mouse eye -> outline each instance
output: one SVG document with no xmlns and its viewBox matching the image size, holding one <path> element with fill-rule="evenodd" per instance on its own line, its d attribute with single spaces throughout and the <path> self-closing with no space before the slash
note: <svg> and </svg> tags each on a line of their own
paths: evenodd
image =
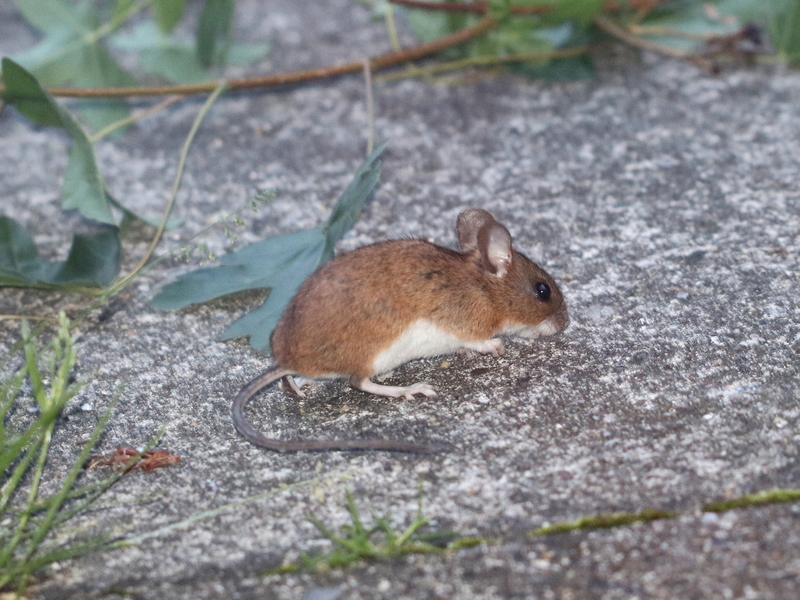
<svg viewBox="0 0 800 600">
<path fill-rule="evenodd" d="M 534 289 L 536 294 L 539 299 L 545 302 L 549 301 L 551 294 L 551 289 L 547 284 L 543 282 L 535 283 Z"/>
</svg>

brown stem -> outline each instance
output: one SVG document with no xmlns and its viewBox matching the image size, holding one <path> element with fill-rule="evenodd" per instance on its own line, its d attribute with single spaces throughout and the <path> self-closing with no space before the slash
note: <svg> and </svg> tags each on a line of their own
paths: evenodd
<svg viewBox="0 0 800 600">
<path fill-rule="evenodd" d="M 411 8 L 441 12 L 450 12 L 484 14 L 489 8 L 489 3 L 481 1 L 471 2 L 438 2 L 422 0 L 388 0 L 393 4 L 406 7 Z M 556 5 L 545 4 L 534 6 L 513 6 L 509 9 L 512 14 L 518 15 L 525 14 L 529 15 L 544 14 L 551 12 L 556 9 Z"/>
<path fill-rule="evenodd" d="M 443 37 L 430 43 L 422 44 L 402 51 L 385 54 L 370 60 L 370 67 L 374 72 L 428 56 L 478 37 L 485 33 L 497 25 L 497 21 L 492 17 L 487 15 L 473 26 Z M 84 98 L 89 97 L 121 97 L 167 95 L 176 94 L 185 95 L 212 92 L 219 84 L 219 80 L 205 83 L 149 87 L 87 88 L 49 88 L 50 93 L 55 96 Z M 336 77 L 341 75 L 362 72 L 364 67 L 363 60 L 341 65 L 309 70 L 238 79 L 228 80 L 228 89 L 234 90 L 295 84 Z M 5 90 L 5 86 L 0 83 L 0 94 Z"/>
<path fill-rule="evenodd" d="M 482 14 L 486 13 L 490 6 L 488 2 L 478 0 L 473 2 L 444 2 L 421 0 L 388 0 L 393 4 L 418 9 L 442 12 L 452 12 Z M 630 0 L 625 6 L 621 1 L 609 0 L 604 3 L 604 11 L 619 11 L 624 6 L 631 10 L 649 10 L 664 0 Z M 516 15 L 530 15 L 545 14 L 556 10 L 557 6 L 553 4 L 541 4 L 534 6 L 510 6 L 509 13 Z"/>
</svg>

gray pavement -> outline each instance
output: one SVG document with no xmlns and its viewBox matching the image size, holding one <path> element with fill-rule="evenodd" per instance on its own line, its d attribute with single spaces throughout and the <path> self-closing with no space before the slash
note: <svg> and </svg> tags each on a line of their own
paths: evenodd
<svg viewBox="0 0 800 600">
<path fill-rule="evenodd" d="M 778 487 L 800 489 L 800 413 L 798 369 L 800 358 L 800 75 L 767 67 L 731 68 L 715 78 L 685 63 L 624 53 L 602 63 L 595 81 L 559 85 L 502 76 L 432 82 L 416 80 L 375 85 L 377 139 L 390 139 L 378 191 L 340 251 L 382 239 L 416 236 L 455 246 L 454 218 L 466 206 L 485 207 L 506 224 L 520 247 L 561 283 L 574 322 L 563 335 L 532 342 L 509 338 L 505 357 L 452 357 L 412 362 L 387 378 L 396 385 L 427 379 L 441 391 L 437 399 L 393 400 L 370 397 L 338 381 L 319 384 L 300 402 L 273 388 L 253 404 L 250 419 L 266 432 L 295 438 L 368 436 L 450 442 L 452 451 L 431 456 L 359 452 L 276 454 L 252 447 L 236 435 L 229 418 L 230 400 L 242 384 L 265 369 L 269 360 L 242 341 L 217 341 L 232 320 L 260 302 L 264 294 L 250 293 L 175 312 L 155 311 L 147 302 L 163 283 L 197 265 L 168 260 L 139 279 L 82 328 L 78 374 L 92 380 L 68 412 L 51 459 L 53 471 L 75 459 L 77 441 L 90 430 L 120 383 L 126 386 L 101 448 L 141 445 L 166 424 L 163 445 L 181 456 L 181 464 L 149 474 L 132 473 L 74 527 L 136 536 L 240 499 L 273 489 L 270 496 L 127 548 L 56 565 L 31 590 L 45 597 L 358 599 L 511 598 L 793 599 L 800 595 L 800 505 L 792 503 L 704 514 L 702 503 Z M 228 96 L 216 105 L 194 144 L 175 214 L 186 224 L 168 235 L 163 248 L 173 247 L 266 188 L 277 191 L 273 204 L 246 218 L 233 245 L 220 229 L 201 238 L 217 254 L 265 236 L 320 224 L 364 155 L 366 123 L 363 80 L 353 77 L 308 87 Z M 255 70 L 269 72 L 352 60 L 388 50 L 385 32 L 357 2 L 244 2 L 236 30 L 242 39 L 271 39 L 275 49 Z M 351 489 L 366 521 L 373 511 L 404 527 L 414 519 L 420 481 L 430 527 L 493 541 L 442 555 L 420 555 L 321 573 L 260 576 L 261 571 L 329 547 L 306 518 L 311 513 L 334 528 L 348 523 L 344 495 Z M 7 108 L 0 118 L 0 174 L 6 211 L 33 233 L 43 255 L 56 259 L 80 220 L 60 213 L 58 194 L 67 141 L 51 130 L 32 127 Z M 168 194 L 181 143 L 202 100 L 190 100 L 139 124 L 123 138 L 99 143 L 100 162 L 113 193 L 145 212 L 159 212 Z M 649 507 L 685 512 L 678 519 L 531 538 L 526 533 L 547 523 Z M 89 301 L 77 295 L 0 289 L 0 313 L 78 312 Z M 0 53 L 16 52 L 34 40 L 8 4 L 0 10 Z M 127 269 L 141 256 L 152 232 L 137 226 L 124 241 Z M 0 320 L 0 343 L 6 349 L 18 336 L 17 324 Z"/>
</svg>

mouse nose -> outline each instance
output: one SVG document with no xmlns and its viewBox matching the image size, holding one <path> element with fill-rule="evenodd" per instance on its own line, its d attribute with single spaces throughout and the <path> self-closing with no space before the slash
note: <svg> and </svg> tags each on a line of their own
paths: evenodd
<svg viewBox="0 0 800 600">
<path fill-rule="evenodd" d="M 550 317 L 558 332 L 565 330 L 570 324 L 570 320 L 568 312 L 565 303 L 562 303 L 560 308 Z"/>
</svg>

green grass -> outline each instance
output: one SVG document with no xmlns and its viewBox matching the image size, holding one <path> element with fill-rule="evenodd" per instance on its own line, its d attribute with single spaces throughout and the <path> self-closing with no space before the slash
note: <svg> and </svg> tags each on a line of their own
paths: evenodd
<svg viewBox="0 0 800 600">
<path fill-rule="evenodd" d="M 24 356 L 23 367 L 0 384 L 0 469 L 2 476 L 0 491 L 0 590 L 13 589 L 23 591 L 33 574 L 55 562 L 83 555 L 103 548 L 107 545 L 103 536 L 79 541 L 68 536 L 64 540 L 62 525 L 81 512 L 109 488 L 125 471 L 120 471 L 103 480 L 80 486 L 76 483 L 84 464 L 106 425 L 118 399 L 118 393 L 101 417 L 55 493 L 46 497 L 41 494 L 49 451 L 54 437 L 57 433 L 58 418 L 65 406 L 85 385 L 84 381 L 72 382 L 71 373 L 77 359 L 68 319 L 61 312 L 57 332 L 48 348 L 40 349 L 25 320 L 22 324 L 21 352 Z M 26 424 L 27 414 L 18 401 L 26 380 L 30 381 L 37 416 Z M 62 535 L 55 541 L 56 529 Z"/>
<path fill-rule="evenodd" d="M 369 528 L 365 526 L 352 494 L 349 490 L 346 495 L 346 508 L 350 516 L 351 524 L 341 527 L 340 533 L 336 533 L 312 515 L 309 519 L 325 538 L 333 542 L 333 547 L 329 552 L 313 555 L 302 554 L 299 564 L 288 564 L 269 571 L 265 574 L 274 574 L 294 572 L 301 570 L 326 570 L 338 567 L 346 567 L 358 562 L 368 560 L 387 560 L 410 554 L 438 554 L 455 547 L 464 547 L 482 542 L 468 538 L 457 539 L 456 535 L 450 532 L 419 532 L 431 520 L 423 516 L 422 507 L 422 498 L 420 493 L 417 513 L 413 522 L 405 528 L 399 528 L 389 522 L 388 518 L 373 516 L 373 524 Z"/>
<path fill-rule="evenodd" d="M 301 571 L 323 571 L 339 567 L 349 567 L 364 561 L 393 559 L 409 554 L 437 554 L 484 544 L 502 543 L 504 540 L 479 537 L 462 537 L 452 532 L 440 532 L 420 533 L 420 529 L 431 520 L 423 516 L 421 494 L 417 514 L 413 522 L 404 529 L 392 525 L 387 518 L 373 517 L 374 524 L 368 529 L 364 524 L 351 492 L 346 493 L 346 508 L 350 516 L 351 523 L 342 527 L 340 533 L 336 533 L 314 516 L 308 518 L 324 537 L 332 542 L 333 546 L 330 551 L 313 555 L 303 554 L 297 564 L 285 564 L 280 567 L 266 571 L 263 575 L 291 573 Z M 565 521 L 545 525 L 527 534 L 532 537 L 556 535 L 582 530 L 608 529 L 668 519 L 674 519 L 693 511 L 670 511 L 652 508 L 646 508 L 636 512 L 601 513 L 583 516 L 573 521 Z M 765 505 L 800 501 L 800 489 L 774 489 L 745 495 L 733 499 L 702 504 L 702 512 L 721 512 Z"/>
</svg>

